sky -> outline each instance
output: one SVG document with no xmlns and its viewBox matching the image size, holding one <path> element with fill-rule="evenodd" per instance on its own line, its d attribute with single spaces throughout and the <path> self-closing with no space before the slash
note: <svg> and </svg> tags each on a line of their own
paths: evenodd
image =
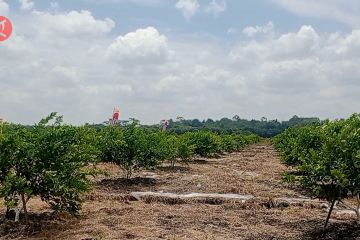
<svg viewBox="0 0 360 240">
<path fill-rule="evenodd" d="M 120 107 L 121 119 L 136 118 L 147 124 L 157 123 L 163 120 L 180 116 L 185 118 L 216 119 L 238 115 L 242 118 L 259 119 L 264 116 L 270 119 L 286 120 L 294 115 L 335 119 L 349 116 L 360 109 L 360 1 L 356 0 L 178 0 L 64 0 L 60 1 L 36 0 L 0 0 L 0 15 L 8 17 L 12 22 L 14 30 L 12 36 L 0 44 L 0 117 L 7 121 L 26 124 L 35 123 L 51 112 L 57 112 L 64 116 L 64 121 L 71 124 L 100 123 L 111 117 L 113 108 Z"/>
</svg>

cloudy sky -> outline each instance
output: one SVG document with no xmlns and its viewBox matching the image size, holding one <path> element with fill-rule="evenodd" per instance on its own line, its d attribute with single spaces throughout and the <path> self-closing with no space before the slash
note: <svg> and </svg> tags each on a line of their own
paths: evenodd
<svg viewBox="0 0 360 240">
<path fill-rule="evenodd" d="M 110 117 L 115 106 L 120 106 L 122 119 L 134 117 L 145 123 L 156 123 L 163 119 L 181 117 L 190 118 L 212 118 L 231 117 L 236 114 L 243 118 L 258 119 L 264 115 L 268 118 L 284 120 L 294 115 L 333 118 L 346 117 L 360 109 L 360 1 L 356 0 L 188 0 L 79 0 L 75 1 L 19 0 L 0 0 L 0 14 L 12 19 L 14 30 L 12 37 L 4 42 L 0 42 L 0 116 L 6 120 L 23 123 L 33 123 L 54 110 L 64 115 L 66 123 L 102 122 Z"/>
</svg>

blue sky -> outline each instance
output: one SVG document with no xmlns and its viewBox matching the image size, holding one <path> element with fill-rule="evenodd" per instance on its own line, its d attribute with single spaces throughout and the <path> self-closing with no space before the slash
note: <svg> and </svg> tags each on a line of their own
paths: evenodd
<svg viewBox="0 0 360 240">
<path fill-rule="evenodd" d="M 163 119 L 181 116 L 200 119 L 230 117 L 236 114 L 245 118 L 258 118 L 265 116 L 269 118 L 286 119 L 293 115 L 316 116 L 323 118 L 334 118 L 345 117 L 360 109 L 360 86 L 358 65 L 360 61 L 360 2 L 355 0 L 344 1 L 336 0 L 254 0 L 250 1 L 228 0 L 80 0 L 76 1 L 14 0 L 0 0 L 0 15 L 8 16 L 13 22 L 15 31 L 10 39 L 0 44 L 0 70 L 7 77 L 0 80 L 0 117 L 12 121 L 32 123 L 53 110 L 64 115 L 65 120 L 72 123 L 100 122 L 110 116 L 113 106 L 120 106 L 123 118 L 135 117 L 146 123 L 153 123 Z M 23 108 L 24 102 L 30 105 L 20 113 L 18 109 Z M 25 113 L 27 118 L 20 117 Z"/>
<path fill-rule="evenodd" d="M 180 11 L 174 7 L 176 0 L 146 0 L 140 1 L 122 0 L 82 0 L 74 1 L 65 0 L 61 1 L 53 1 L 53 3 L 57 3 L 59 7 L 59 11 L 82 10 L 90 10 L 96 18 L 104 18 L 108 17 L 117 22 L 114 33 L 125 33 L 134 29 L 150 26 L 153 26 L 164 32 L 182 35 L 187 34 L 192 35 L 209 34 L 215 37 L 227 40 L 231 36 L 226 32 L 231 28 L 235 28 L 241 30 L 247 26 L 263 25 L 270 21 L 274 22 L 280 32 L 297 29 L 303 25 L 311 25 L 316 29 L 324 32 L 347 31 L 351 30 L 351 26 L 330 18 L 323 19 L 315 17 L 300 16 L 290 11 L 280 4 L 275 1 L 269 0 L 235 0 L 217 1 L 220 2 L 226 2 L 226 10 L 220 13 L 216 16 L 206 13 L 202 10 L 192 17 L 190 22 L 184 21 L 184 17 Z M 34 1 L 38 10 L 42 11 L 46 11 L 50 9 L 49 1 L 45 0 Z M 198 0 L 200 6 L 206 7 L 212 0 Z M 21 5 L 18 1 L 9 1 L 9 5 L 15 8 Z"/>
<path fill-rule="evenodd" d="M 276 25 L 279 31 L 290 31 L 298 28 L 303 25 L 311 24 L 314 28 L 329 32 L 338 31 L 347 31 L 351 29 L 347 24 L 331 19 L 321 19 L 313 17 L 300 16 L 289 11 L 283 6 L 271 0 L 226 0 L 226 10 L 215 17 L 202 11 L 191 18 L 191 22 L 186 22 L 183 17 L 180 11 L 174 7 L 176 1 L 172 0 L 146 1 L 126 1 L 106 0 L 102 1 L 92 0 L 80 0 L 76 1 L 62 0 L 64 1 L 57 1 L 60 10 L 90 10 L 95 17 L 102 18 L 108 17 L 115 20 L 118 23 L 116 29 L 120 34 L 131 30 L 152 25 L 164 31 L 171 31 L 184 34 L 192 34 L 205 33 L 224 38 L 228 37 L 227 31 L 230 27 L 241 29 L 247 26 L 259 25 L 263 25 L 269 21 L 273 21 Z M 35 1 L 38 10 L 45 11 L 49 9 L 49 1 L 43 0 Z M 200 6 L 205 6 L 212 1 L 207 0 L 198 0 Z M 10 5 L 19 5 L 20 3 L 13 1 Z"/>
</svg>

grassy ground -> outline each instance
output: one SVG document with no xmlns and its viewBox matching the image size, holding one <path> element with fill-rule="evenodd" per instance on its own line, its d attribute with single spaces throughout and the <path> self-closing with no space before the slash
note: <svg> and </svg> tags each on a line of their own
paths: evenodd
<svg viewBox="0 0 360 240">
<path fill-rule="evenodd" d="M 27 226 L 20 224 L 16 225 L 6 220 L 2 220 L 0 226 L 0 239 L 80 239 L 84 240 L 107 239 L 262 239 L 360 239 L 360 228 L 354 224 L 355 217 L 346 215 L 333 215 L 328 230 L 322 230 L 327 211 L 320 209 L 303 207 L 271 208 L 263 204 L 248 203 L 242 204 L 228 202 L 220 204 L 208 204 L 193 202 L 174 204 L 167 202 L 151 201 L 147 202 L 139 201 L 132 201 L 126 196 L 133 191 L 160 191 L 176 193 L 188 193 L 192 192 L 211 193 L 225 193 L 250 194 L 269 202 L 275 197 L 302 197 L 302 193 L 285 185 L 281 180 L 281 174 L 288 168 L 282 164 L 276 151 L 267 143 L 261 143 L 248 147 L 240 152 L 224 156 L 219 159 L 199 159 L 188 166 L 172 169 L 165 166 L 155 171 L 145 171 L 138 173 L 136 178 L 129 180 L 121 179 L 122 173 L 117 166 L 104 163 L 101 167 L 109 172 L 109 176 L 96 179 L 93 191 L 86 196 L 81 218 L 75 219 L 65 215 L 53 216 L 47 206 L 37 199 L 31 200 L 29 207 L 31 214 L 31 224 Z"/>
</svg>

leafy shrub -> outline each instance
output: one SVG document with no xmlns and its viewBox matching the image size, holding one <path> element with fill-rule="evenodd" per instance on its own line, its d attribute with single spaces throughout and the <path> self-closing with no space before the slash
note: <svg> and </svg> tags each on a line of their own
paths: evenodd
<svg viewBox="0 0 360 240">
<path fill-rule="evenodd" d="M 16 221 L 22 208 L 19 207 L 21 202 L 26 219 L 28 218 L 27 209 L 27 202 L 31 197 L 38 196 L 49 204 L 55 211 L 67 211 L 75 215 L 79 212 L 81 205 L 81 194 L 89 189 L 90 183 L 87 176 L 92 174 L 92 171 L 86 168 L 88 164 L 95 161 L 97 154 L 96 148 L 92 144 L 94 141 L 95 134 L 94 130 L 84 127 L 74 127 L 62 125 L 60 117 L 53 113 L 32 128 L 15 125 L 6 125 L 3 129 L 3 136 L 0 141 L 0 196 L 4 197 L 8 208 L 16 208 Z M 56 121 L 52 124 L 48 124 L 52 120 Z"/>
<path fill-rule="evenodd" d="M 169 161 L 172 167 L 175 167 L 176 162 L 183 163 L 181 164 L 186 164 L 191 161 L 193 154 L 193 146 L 191 146 L 189 142 L 182 136 L 172 135 L 168 135 L 164 138 L 163 145 L 164 146 L 162 146 L 165 151 L 165 160 Z"/>
<path fill-rule="evenodd" d="M 262 139 L 257 135 L 255 134 L 248 134 L 250 135 L 245 135 L 245 137 L 246 145 L 253 144 L 258 142 Z"/>
<path fill-rule="evenodd" d="M 237 150 L 238 150 L 238 143 L 235 137 L 236 136 L 230 135 L 221 135 L 222 143 L 222 147 L 224 152 L 229 152 L 227 153 L 233 152 Z"/>
<path fill-rule="evenodd" d="M 178 158 L 180 159 L 181 163 L 185 164 L 189 163 L 192 159 L 194 152 L 194 145 L 193 145 L 184 138 L 185 137 L 180 136 L 179 138 L 178 136 Z"/>
<path fill-rule="evenodd" d="M 134 172 L 142 168 L 149 168 L 158 166 L 162 162 L 170 158 L 177 154 L 173 148 L 173 143 L 167 140 L 167 136 L 164 132 L 147 130 L 140 127 L 138 124 L 134 123 L 124 128 L 109 126 L 100 130 L 98 143 L 101 154 L 101 158 L 103 161 L 116 163 L 123 169 L 126 178 L 130 178 Z"/>
<path fill-rule="evenodd" d="M 217 134 L 211 132 L 205 131 L 197 131 L 195 132 L 188 132 L 184 134 L 183 135 L 183 136 L 190 145 L 194 146 L 194 153 L 204 157 L 213 157 L 217 154 L 222 153 L 222 141 L 221 137 Z"/>
<path fill-rule="evenodd" d="M 356 196 L 358 200 L 358 206 L 353 210 L 357 213 L 359 224 L 360 222 L 360 156 L 360 114 L 355 114 L 348 119 L 335 121 L 327 121 L 322 125 L 301 127 L 303 128 L 290 129 L 275 138 L 274 143 L 280 151 L 286 162 L 290 164 L 297 164 L 298 170 L 303 174 L 297 181 L 314 196 L 319 198 L 328 200 L 331 204 L 330 210 L 325 225 L 327 224 L 336 201 L 340 201 L 344 198 L 352 196 Z"/>
<path fill-rule="evenodd" d="M 278 149 L 280 149 L 283 159 L 287 164 L 292 165 L 300 165 L 304 159 L 306 159 L 312 150 L 317 150 L 321 148 L 322 144 L 320 137 L 320 133 L 319 130 L 318 125 L 309 125 L 304 127 L 299 128 L 290 128 L 286 130 L 281 134 L 275 137 L 273 141 Z"/>
</svg>

